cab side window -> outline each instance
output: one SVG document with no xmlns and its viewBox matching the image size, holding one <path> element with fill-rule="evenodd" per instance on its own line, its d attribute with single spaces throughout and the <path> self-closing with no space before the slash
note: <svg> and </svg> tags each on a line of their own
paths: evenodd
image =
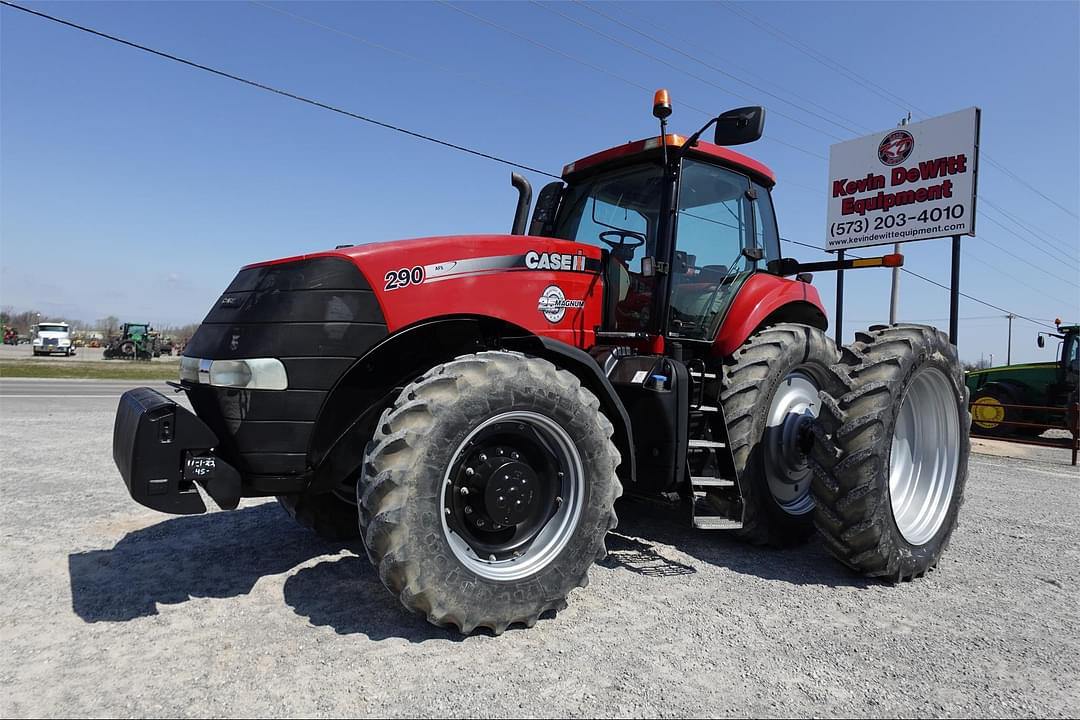
<svg viewBox="0 0 1080 720">
<path fill-rule="evenodd" d="M 752 186 L 756 196 L 755 205 L 755 230 L 757 246 L 764 250 L 766 261 L 781 258 L 780 240 L 770 190 L 753 181 Z"/>
</svg>

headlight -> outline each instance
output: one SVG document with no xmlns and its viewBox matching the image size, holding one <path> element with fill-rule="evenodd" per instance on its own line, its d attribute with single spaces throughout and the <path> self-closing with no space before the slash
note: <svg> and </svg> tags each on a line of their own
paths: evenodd
<svg viewBox="0 0 1080 720">
<path fill-rule="evenodd" d="M 69 346 L 71 342 L 70 339 L 59 339 L 59 344 L 63 346 Z"/>
<path fill-rule="evenodd" d="M 277 358 L 258 358 L 234 360 L 210 360 L 184 357 L 180 361 L 180 379 L 188 382 L 207 384 L 218 387 L 267 390 L 284 390 L 288 388 L 287 374 L 284 365 Z"/>
<path fill-rule="evenodd" d="M 199 380 L 198 375 L 199 359 L 183 356 L 180 361 L 180 380 L 195 383 Z"/>
<path fill-rule="evenodd" d="M 43 340 L 40 338 L 34 338 L 33 340 L 33 344 L 35 345 L 39 345 L 39 346 L 43 344 Z"/>
</svg>

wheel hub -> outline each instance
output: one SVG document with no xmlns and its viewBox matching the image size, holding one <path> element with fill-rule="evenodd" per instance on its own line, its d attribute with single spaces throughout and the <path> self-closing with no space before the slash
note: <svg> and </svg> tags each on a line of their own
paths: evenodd
<svg viewBox="0 0 1080 720">
<path fill-rule="evenodd" d="M 534 510 L 537 503 L 541 482 L 531 467 L 521 461 L 509 460 L 493 468 L 487 479 L 483 481 L 486 488 L 484 495 L 485 510 L 494 522 L 501 525 L 514 525 L 524 522 Z"/>
<path fill-rule="evenodd" d="M 444 531 L 455 556 L 476 574 L 495 580 L 510 580 L 528 575 L 552 560 L 567 542 L 581 512 L 583 481 L 582 462 L 573 441 L 563 428 L 548 417 L 531 411 L 511 411 L 482 422 L 459 447 L 444 480 L 442 506 Z"/>
<path fill-rule="evenodd" d="M 810 490 L 811 471 L 807 459 L 812 439 L 812 430 L 819 408 L 819 390 L 817 384 L 808 373 L 795 369 L 785 377 L 775 391 L 770 407 L 763 436 L 765 471 L 769 489 L 780 508 L 791 515 L 801 515 L 811 511 L 815 505 Z"/>
</svg>

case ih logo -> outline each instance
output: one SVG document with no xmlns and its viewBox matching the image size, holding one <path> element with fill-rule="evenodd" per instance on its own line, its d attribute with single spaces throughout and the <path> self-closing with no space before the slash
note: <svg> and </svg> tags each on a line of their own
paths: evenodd
<svg viewBox="0 0 1080 720">
<path fill-rule="evenodd" d="M 878 159 L 885 165 L 894 166 L 903 162 L 910 156 L 915 144 L 913 136 L 905 130 L 896 130 L 885 137 L 878 146 Z"/>
<path fill-rule="evenodd" d="M 584 300 L 567 300 L 561 288 L 553 284 L 545 289 L 538 303 L 538 310 L 543 313 L 548 321 L 552 323 L 557 323 L 563 319 L 567 308 L 584 308 Z"/>
</svg>

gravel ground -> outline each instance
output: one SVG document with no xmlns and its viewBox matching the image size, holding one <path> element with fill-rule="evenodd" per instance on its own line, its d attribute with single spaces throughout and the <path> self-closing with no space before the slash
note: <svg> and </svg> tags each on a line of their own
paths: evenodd
<svg viewBox="0 0 1080 720">
<path fill-rule="evenodd" d="M 1063 450 L 1036 450 L 1024 459 L 974 454 L 961 524 L 938 572 L 895 588 L 853 576 L 833 561 L 817 542 L 787 552 L 748 548 L 721 534 L 692 532 L 675 513 L 628 502 L 620 507 L 621 527 L 608 538 L 609 559 L 593 569 L 590 587 L 573 592 L 568 609 L 528 630 L 462 638 L 407 615 L 381 585 L 359 547 L 328 544 L 300 531 L 273 501 L 246 501 L 238 511 L 185 517 L 158 515 L 131 502 L 111 459 L 111 430 L 118 383 L 0 381 L 0 515 L 3 611 L 0 615 L 0 716 L 308 716 L 312 715 L 713 716 L 863 715 L 884 716 L 1075 716 L 1080 710 L 1080 535 L 1077 523 L 1079 474 Z"/>
</svg>

